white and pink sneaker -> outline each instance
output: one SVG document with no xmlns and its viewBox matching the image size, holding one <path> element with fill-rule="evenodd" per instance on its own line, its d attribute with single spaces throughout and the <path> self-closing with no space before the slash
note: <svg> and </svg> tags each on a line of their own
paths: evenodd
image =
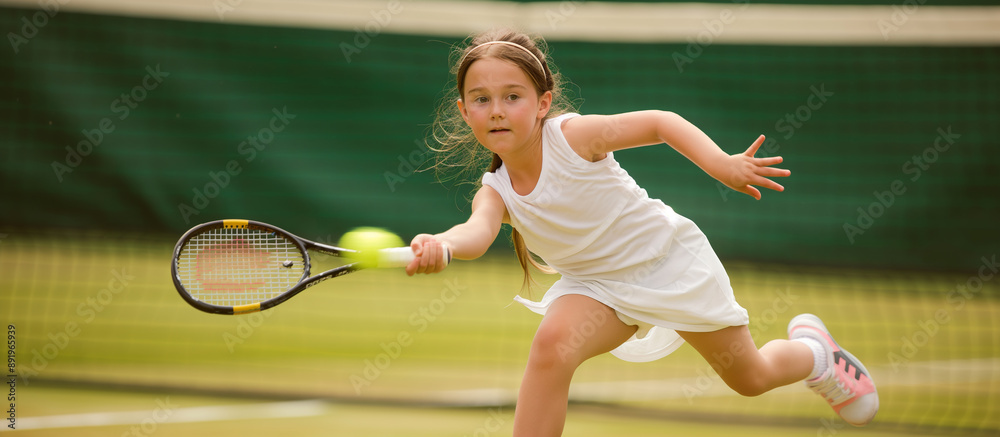
<svg viewBox="0 0 1000 437">
<path fill-rule="evenodd" d="M 802 341 L 813 348 L 818 360 L 825 355 L 826 363 L 818 362 L 813 373 L 819 375 L 805 381 L 806 386 L 823 397 L 840 417 L 854 426 L 863 426 L 870 422 L 877 413 L 879 406 L 878 393 L 870 374 L 860 361 L 838 345 L 820 319 L 813 314 L 801 314 L 791 320 L 788 327 L 789 339 Z M 816 343 L 824 350 L 817 350 Z"/>
</svg>

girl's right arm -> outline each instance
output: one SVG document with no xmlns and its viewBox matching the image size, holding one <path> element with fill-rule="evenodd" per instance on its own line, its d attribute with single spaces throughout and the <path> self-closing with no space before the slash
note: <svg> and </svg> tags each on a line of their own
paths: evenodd
<svg viewBox="0 0 1000 437">
<path fill-rule="evenodd" d="M 453 259 L 474 259 L 484 255 L 499 233 L 502 223 L 506 222 L 507 211 L 501 197 L 493 188 L 484 185 L 475 195 L 472 204 L 472 211 L 468 220 L 442 233 L 434 235 L 420 234 L 414 237 L 411 243 L 411 247 L 417 257 L 406 268 L 406 273 L 411 276 L 416 273 L 438 273 L 446 266 L 440 262 L 442 250 L 446 247 L 450 250 Z"/>
</svg>

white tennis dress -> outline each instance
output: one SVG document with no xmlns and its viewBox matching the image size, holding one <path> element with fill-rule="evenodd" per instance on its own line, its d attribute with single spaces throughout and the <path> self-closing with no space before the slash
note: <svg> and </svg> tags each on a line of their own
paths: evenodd
<svg viewBox="0 0 1000 437">
<path fill-rule="evenodd" d="M 506 206 L 512 226 L 522 235 L 528 248 L 562 276 L 537 303 L 518 296 L 514 299 L 536 313 L 543 314 L 558 297 L 569 294 L 588 296 L 614 309 L 623 322 L 640 327 L 635 335 L 611 353 L 626 361 L 640 362 L 656 360 L 670 354 L 684 343 L 675 330 L 701 332 L 748 324 L 748 313 L 735 300 L 727 273 L 704 235 L 693 222 L 676 213 L 660 200 L 650 198 L 615 160 L 611 152 L 601 161 L 591 162 L 582 158 L 571 148 L 561 130 L 562 122 L 580 114 L 566 114 L 546 121 L 543 127 L 541 175 L 532 193 L 521 196 L 514 191 L 505 167 L 484 175 L 482 181 L 500 194 Z"/>
</svg>

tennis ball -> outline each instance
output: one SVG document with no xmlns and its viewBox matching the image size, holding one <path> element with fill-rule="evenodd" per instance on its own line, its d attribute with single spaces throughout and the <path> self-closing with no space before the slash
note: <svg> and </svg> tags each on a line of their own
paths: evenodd
<svg viewBox="0 0 1000 437">
<path fill-rule="evenodd" d="M 351 253 L 347 254 L 348 258 L 356 260 L 362 264 L 362 266 L 368 268 L 377 266 L 378 256 L 378 250 L 404 246 L 405 244 L 401 238 L 395 234 L 387 230 L 374 227 L 361 227 L 352 230 L 344 234 L 340 239 L 339 246 L 343 248 L 359 251 L 361 253 Z"/>
</svg>

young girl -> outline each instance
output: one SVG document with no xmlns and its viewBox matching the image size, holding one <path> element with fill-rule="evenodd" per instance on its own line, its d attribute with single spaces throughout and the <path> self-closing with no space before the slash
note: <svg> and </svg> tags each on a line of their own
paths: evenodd
<svg viewBox="0 0 1000 437">
<path fill-rule="evenodd" d="M 769 178 L 789 176 L 790 171 L 771 167 L 782 162 L 782 157 L 754 158 L 765 137 L 761 136 L 742 154 L 728 155 L 695 126 L 672 112 L 644 111 L 605 116 L 571 114 L 560 92 L 559 76 L 548 69 L 543 43 L 515 31 L 496 30 L 473 37 L 455 66 L 457 99 L 445 109 L 453 115 L 439 115 L 434 133 L 446 161 L 460 154 L 483 150 L 492 155 L 492 163 L 473 199 L 469 220 L 437 235 L 419 234 L 410 243 L 417 257 L 406 269 L 408 274 L 440 272 L 444 267 L 438 260 L 445 249 L 458 259 L 476 259 L 485 253 L 505 223 L 512 225 L 514 245 L 528 284 L 528 264 L 562 276 L 537 303 L 516 296 L 515 300 L 544 316 L 532 343 L 517 402 L 514 423 L 514 436 L 557 436 L 563 432 L 571 377 L 582 361 L 609 351 L 624 360 L 640 362 L 665 357 L 687 341 L 712 365 L 724 381 L 741 395 L 754 396 L 803 379 L 849 423 L 861 426 L 872 420 L 878 408 L 878 396 L 870 376 L 860 362 L 838 346 L 817 316 L 802 314 L 789 323 L 789 340 L 774 340 L 757 349 L 749 332 L 747 311 L 736 302 L 727 274 L 703 233 L 690 221 L 644 191 L 613 159 L 617 150 L 666 143 L 730 188 L 760 199 L 758 186 L 782 192 L 783 187 Z M 528 251 L 545 261 L 540 265 Z M 581 342 L 579 332 L 589 333 Z"/>
</svg>

